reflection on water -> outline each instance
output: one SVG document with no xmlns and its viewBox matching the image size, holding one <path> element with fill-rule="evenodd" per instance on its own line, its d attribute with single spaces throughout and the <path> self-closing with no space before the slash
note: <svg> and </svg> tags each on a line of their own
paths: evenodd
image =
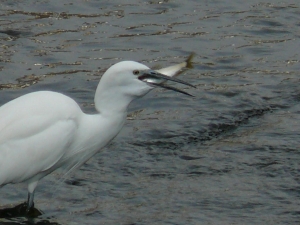
<svg viewBox="0 0 300 225">
<path fill-rule="evenodd" d="M 61 92 L 73 97 L 82 107 L 84 111 L 93 113 L 93 95 L 102 73 L 112 64 L 122 60 L 136 60 L 156 68 L 180 62 L 191 52 L 196 52 L 194 69 L 183 74 L 185 80 L 197 86 L 197 90 L 186 90 L 197 97 L 193 99 L 163 90 L 156 90 L 131 105 L 129 119 L 121 133 L 113 143 L 78 170 L 65 182 L 60 179 L 64 171 L 56 172 L 42 181 L 36 192 L 36 207 L 45 213 L 34 219 L 24 217 L 0 219 L 0 223 L 15 224 L 95 224 L 241 224 L 299 224 L 299 123 L 299 73 L 300 69 L 298 47 L 300 5 L 278 1 L 268 2 L 253 0 L 242 3 L 215 1 L 206 2 L 152 1 L 128 3 L 113 1 L 29 1 L 25 2 L 15 1 L 1 1 L 0 6 L 0 76 L 1 104 L 28 92 L 40 90 L 52 90 Z M 1 208 L 11 208 L 23 201 L 26 194 L 25 184 L 3 186 L 0 191 Z"/>
</svg>

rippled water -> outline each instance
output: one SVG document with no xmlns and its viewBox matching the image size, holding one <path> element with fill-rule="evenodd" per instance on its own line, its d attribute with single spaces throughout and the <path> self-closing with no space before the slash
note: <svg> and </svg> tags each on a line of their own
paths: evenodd
<svg viewBox="0 0 300 225">
<path fill-rule="evenodd" d="M 56 172 L 42 180 L 36 191 L 36 207 L 43 211 L 43 215 L 33 219 L 23 218 L 0 218 L 1 224 L 205 224 L 300 224 L 299 135 L 300 101 L 299 70 L 300 3 L 288 1 L 276 1 L 268 2 L 252 0 L 244 2 L 234 1 L 112 1 L 60 1 L 56 0 L 30 1 L 9 0 L 0 2 L 0 105 L 25 93 L 40 90 L 53 90 L 67 94 L 78 101 L 85 112 L 93 112 L 93 95 L 101 75 L 110 65 L 122 60 L 136 60 L 153 67 L 161 67 L 180 62 L 191 52 L 196 52 L 194 69 L 187 71 L 181 78 L 197 86 L 197 90 L 188 89 L 196 98 L 191 98 L 168 91 L 156 90 L 130 105 L 131 114 L 123 130 L 113 143 L 65 180 L 61 179 L 63 172 Z M 27 195 L 25 184 L 4 186 L 0 191 L 0 203 L 2 209 L 25 201 Z"/>
</svg>

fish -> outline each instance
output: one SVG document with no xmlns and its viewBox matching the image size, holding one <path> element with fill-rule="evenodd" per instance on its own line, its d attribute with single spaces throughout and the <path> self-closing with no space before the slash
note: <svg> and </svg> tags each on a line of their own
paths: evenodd
<svg viewBox="0 0 300 225">
<path fill-rule="evenodd" d="M 158 74 L 161 74 L 170 77 L 174 77 L 179 75 L 183 72 L 185 68 L 189 68 L 187 69 L 193 68 L 192 61 L 193 58 L 195 54 L 191 53 L 185 61 L 181 63 L 171 66 L 155 70 Z M 167 80 L 168 82 L 169 79 L 160 78 L 159 76 L 153 77 L 146 78 L 144 76 L 143 80 L 149 84 L 163 88 L 179 92 L 189 96 L 195 97 L 194 96 L 186 92 L 175 87 L 164 84 Z M 193 88 L 197 88 L 193 85 L 187 84 Z M 177 79 L 173 78 L 169 80 L 177 81 Z M 182 83 L 184 82 L 180 82 L 178 83 Z M 186 84 L 188 83 L 183 83 Z"/>
<path fill-rule="evenodd" d="M 186 68 L 190 69 L 193 68 L 192 61 L 195 55 L 195 53 L 191 53 L 185 61 L 181 63 L 171 66 L 157 70 L 156 71 L 163 74 L 171 77 L 176 76 L 177 76 L 182 73 L 182 69 Z"/>
</svg>

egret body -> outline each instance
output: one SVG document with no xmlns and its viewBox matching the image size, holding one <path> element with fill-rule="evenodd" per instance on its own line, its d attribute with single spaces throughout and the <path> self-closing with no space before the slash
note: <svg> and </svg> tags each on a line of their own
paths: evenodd
<svg viewBox="0 0 300 225">
<path fill-rule="evenodd" d="M 34 191 L 40 179 L 62 166 L 66 166 L 70 169 L 77 168 L 85 162 L 111 141 L 120 131 L 126 119 L 128 106 L 132 100 L 144 95 L 157 86 L 189 94 L 179 89 L 165 85 L 164 81 L 170 80 L 192 86 L 185 82 L 172 77 L 183 67 L 187 65 L 187 63 L 162 69 L 163 74 L 158 71 L 150 70 L 146 65 L 131 61 L 124 61 L 114 65 L 105 72 L 98 85 L 94 100 L 97 114 L 91 115 L 85 114 L 74 100 L 67 96 L 56 92 L 42 91 L 27 94 L 13 100 L 0 107 L 0 186 L 11 183 L 27 182 L 28 186 L 28 211 L 33 205 Z"/>
</svg>

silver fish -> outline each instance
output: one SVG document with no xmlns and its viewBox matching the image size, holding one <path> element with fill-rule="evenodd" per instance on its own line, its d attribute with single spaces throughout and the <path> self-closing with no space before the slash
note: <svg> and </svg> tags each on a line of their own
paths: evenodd
<svg viewBox="0 0 300 225">
<path fill-rule="evenodd" d="M 183 68 L 193 68 L 192 64 L 192 60 L 195 54 L 193 53 L 191 53 L 185 62 L 184 62 L 171 66 L 157 70 L 156 71 L 163 74 L 171 77 L 176 76 L 177 76 L 181 73 Z"/>
<path fill-rule="evenodd" d="M 144 74 L 139 78 L 151 85 L 171 90 L 179 92 L 187 95 L 192 96 L 194 96 L 186 92 L 175 87 L 164 84 L 168 80 L 187 85 L 196 88 L 195 86 L 183 81 L 176 78 L 171 78 L 177 76 L 182 72 L 184 68 L 192 68 L 192 60 L 194 56 L 194 52 L 190 54 L 186 61 L 175 65 L 164 68 L 157 70 L 150 70 L 145 72 L 148 72 Z"/>
</svg>

